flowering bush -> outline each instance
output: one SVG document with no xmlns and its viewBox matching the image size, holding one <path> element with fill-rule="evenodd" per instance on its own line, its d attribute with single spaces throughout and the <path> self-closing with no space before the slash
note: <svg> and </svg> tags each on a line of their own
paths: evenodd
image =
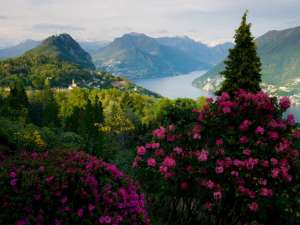
<svg viewBox="0 0 300 225">
<path fill-rule="evenodd" d="M 115 225 L 120 224 L 133 225 L 150 224 L 145 208 L 144 201 L 144 196 L 138 192 L 137 187 L 121 172 L 114 165 L 106 163 L 94 157 L 88 155 L 82 152 L 54 152 L 50 153 L 24 153 L 17 157 L 10 159 L 6 159 L 1 166 L 0 171 L 0 223 L 10 225 L 10 224 L 23 225 L 31 224 L 38 225 L 46 224 L 61 225 L 80 224 L 84 225 L 97 224 L 110 224 Z"/>
<path fill-rule="evenodd" d="M 215 100 L 209 99 L 207 104 L 202 110 L 196 111 L 197 119 L 194 123 L 187 124 L 188 130 L 183 132 L 174 125 L 159 128 L 153 132 L 153 141 L 137 148 L 137 154 L 133 163 L 138 172 L 144 175 L 143 182 L 148 192 L 160 192 L 162 196 L 170 196 L 177 200 L 175 206 L 191 212 L 193 217 L 201 216 L 202 210 L 207 210 L 206 215 L 211 215 L 204 224 L 245 224 L 254 220 L 270 224 L 286 224 L 284 215 L 297 215 L 297 204 L 294 200 L 299 190 L 299 164 L 297 159 L 299 155 L 299 145 L 300 131 L 296 129 L 296 123 L 293 115 L 289 115 L 284 120 L 282 115 L 290 105 L 289 98 L 283 97 L 277 103 L 277 98 L 271 98 L 261 91 L 255 94 L 240 90 L 233 99 L 225 92 Z M 187 222 L 186 218 L 182 224 L 196 224 L 196 218 Z M 155 186 L 153 179 L 160 185 Z M 291 216 L 288 219 L 299 219 Z M 187 200 L 177 201 L 181 198 Z M 188 201 L 188 206 L 183 203 Z"/>
</svg>

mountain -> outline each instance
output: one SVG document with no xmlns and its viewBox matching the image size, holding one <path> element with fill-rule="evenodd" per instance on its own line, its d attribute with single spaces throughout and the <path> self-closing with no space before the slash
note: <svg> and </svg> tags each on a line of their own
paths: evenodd
<svg viewBox="0 0 300 225">
<path fill-rule="evenodd" d="M 46 39 L 39 45 L 35 48 L 25 53 L 26 54 L 37 56 L 45 56 L 55 58 L 69 63 L 78 65 L 84 69 L 90 69 L 92 70 L 96 68 L 93 63 L 90 55 L 84 50 L 81 47 L 70 35 L 66 34 L 61 34 L 59 35 L 55 35 L 50 37 Z"/>
<path fill-rule="evenodd" d="M 41 43 L 40 41 L 30 40 L 26 40 L 14 46 L 9 47 L 2 49 L 0 49 L 0 59 L 6 58 L 17 57 L 23 54 L 27 51 L 32 49 L 39 45 Z"/>
<path fill-rule="evenodd" d="M 166 44 L 161 40 L 149 37 L 144 34 L 130 33 L 117 38 L 110 44 L 92 55 L 92 57 L 97 69 L 103 69 L 117 75 L 121 75 L 131 79 L 147 78 L 180 74 L 181 73 L 187 73 L 196 70 L 201 70 L 210 68 L 211 64 L 203 61 L 186 52 L 182 49 L 176 48 L 170 45 Z"/>
<path fill-rule="evenodd" d="M 159 95 L 148 90 L 138 86 L 131 82 L 120 77 L 113 76 L 112 74 L 105 72 L 99 72 L 94 70 L 90 55 L 83 50 L 76 41 L 73 40 L 72 37 L 66 34 L 64 34 L 57 36 L 52 36 L 48 38 L 39 45 L 27 52 L 23 55 L 15 58 L 6 59 L 0 61 L 0 86 L 7 87 L 12 80 L 19 78 L 23 80 L 26 86 L 35 89 L 39 89 L 43 88 L 46 80 L 49 80 L 52 87 L 59 88 L 67 88 L 71 85 L 74 80 L 78 87 L 89 88 L 114 88 L 128 92 L 134 92 L 158 97 Z"/>
<path fill-rule="evenodd" d="M 38 46 L 43 41 L 31 40 L 26 40 L 16 45 L 11 46 L 0 49 L 0 59 L 4 59 L 8 58 L 17 57 L 22 55 L 26 52 Z M 94 53 L 94 52 L 98 51 L 109 44 L 109 42 L 107 41 L 81 41 L 79 42 L 78 42 L 82 48 L 83 49 L 90 54 Z"/>
<path fill-rule="evenodd" d="M 256 39 L 257 50 L 262 62 L 262 76 L 263 86 L 272 93 L 276 93 L 282 95 L 293 95 L 298 93 L 298 88 L 300 94 L 300 27 L 296 27 L 278 31 L 270 31 Z M 224 64 L 220 63 L 209 71 L 204 75 L 194 81 L 194 85 L 201 88 L 207 88 L 215 89 L 220 82 L 219 72 L 224 69 Z"/>
<path fill-rule="evenodd" d="M 157 38 L 158 42 L 161 44 L 171 47 L 179 49 L 184 52 L 188 55 L 195 58 L 200 61 L 205 62 L 213 66 L 222 61 L 227 55 L 229 47 L 230 49 L 233 45 L 234 44 L 228 42 L 223 44 L 217 45 L 213 47 L 210 47 L 200 42 L 197 42 L 190 38 L 186 36 L 182 37 L 167 37 Z"/>
<path fill-rule="evenodd" d="M 80 41 L 78 42 L 83 49 L 90 54 L 92 54 L 98 51 L 99 51 L 110 43 L 109 41 Z"/>
</svg>

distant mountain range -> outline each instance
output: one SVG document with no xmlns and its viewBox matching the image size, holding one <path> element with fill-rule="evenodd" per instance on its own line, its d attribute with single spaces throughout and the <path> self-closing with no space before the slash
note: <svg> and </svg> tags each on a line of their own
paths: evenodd
<svg viewBox="0 0 300 225">
<path fill-rule="evenodd" d="M 140 87 L 129 81 L 119 77 L 117 77 L 105 72 L 97 72 L 90 56 L 69 34 L 62 34 L 49 37 L 32 49 L 26 52 L 21 56 L 0 61 L 0 85 L 7 86 L 9 82 L 17 77 L 21 78 L 25 82 L 26 86 L 30 86 L 36 89 L 42 88 L 46 80 L 50 80 L 52 87 L 67 88 L 73 80 L 77 83 L 79 87 L 94 88 L 110 88 L 114 87 L 121 90 L 135 92 L 155 96 L 159 95 Z"/>
<path fill-rule="evenodd" d="M 31 40 L 26 40 L 16 45 L 0 49 L 0 59 L 4 59 L 16 57 L 23 55 L 26 52 L 38 46 L 43 41 Z M 87 52 L 91 54 L 99 50 L 109 44 L 111 42 L 105 41 L 80 41 L 82 42 L 78 42 L 83 49 Z"/>
<path fill-rule="evenodd" d="M 270 31 L 256 39 L 258 53 L 262 62 L 262 73 L 263 87 L 270 92 L 279 95 L 288 95 L 297 97 L 300 92 L 300 27 L 293 28 L 277 31 Z M 224 68 L 224 63 L 220 63 L 204 75 L 194 81 L 194 85 L 200 88 L 203 88 L 207 90 L 215 90 L 221 81 L 219 74 Z"/>
<path fill-rule="evenodd" d="M 168 76 L 191 72 L 197 70 L 206 70 L 211 68 L 225 58 L 228 50 L 233 45 L 230 43 L 225 43 L 214 47 L 210 47 L 200 42 L 197 42 L 187 37 L 170 37 L 154 38 L 138 33 L 129 33 L 117 38 L 112 42 L 79 42 L 80 46 L 91 55 L 93 62 L 98 70 L 104 70 L 112 73 L 115 75 L 122 76 L 134 80 L 144 78 Z M 16 46 L 5 49 L 0 49 L 0 58 L 17 57 L 38 46 L 41 42 L 29 40 L 23 42 Z M 39 46 L 40 52 L 43 52 L 43 48 Z"/>
<path fill-rule="evenodd" d="M 214 65 L 223 60 L 227 54 L 227 50 L 231 45 L 227 43 L 222 45 L 211 48 L 203 44 L 186 37 L 162 38 L 152 38 L 144 34 L 134 33 L 129 33 L 117 38 L 111 43 L 99 51 L 92 54 L 92 57 L 97 69 L 108 71 L 121 76 L 124 76 L 130 79 L 136 79 L 156 77 L 168 76 L 191 72 L 197 70 L 205 70 L 210 68 Z"/>
</svg>

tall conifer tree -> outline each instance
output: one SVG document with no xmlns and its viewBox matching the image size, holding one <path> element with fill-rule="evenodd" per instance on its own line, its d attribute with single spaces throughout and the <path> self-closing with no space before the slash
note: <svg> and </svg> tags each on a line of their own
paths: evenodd
<svg viewBox="0 0 300 225">
<path fill-rule="evenodd" d="M 237 90 L 242 89 L 252 92 L 257 92 L 261 90 L 259 84 L 261 81 L 261 63 L 256 51 L 256 46 L 252 35 L 250 30 L 251 24 L 247 22 L 247 13 L 246 11 L 242 18 L 242 21 L 239 27 L 236 31 L 235 37 L 235 46 L 229 50 L 229 55 L 225 62 L 225 70 L 221 74 L 225 79 L 220 89 L 216 94 L 219 95 L 225 91 L 233 95 Z"/>
</svg>

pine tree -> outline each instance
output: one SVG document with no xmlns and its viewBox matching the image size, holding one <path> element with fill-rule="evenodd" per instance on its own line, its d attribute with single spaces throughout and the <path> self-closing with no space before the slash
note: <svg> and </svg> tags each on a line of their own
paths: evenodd
<svg viewBox="0 0 300 225">
<path fill-rule="evenodd" d="M 260 59 L 257 55 L 255 42 L 250 30 L 251 24 L 247 22 L 247 12 L 243 15 L 240 27 L 236 30 L 235 39 L 235 46 L 229 50 L 229 55 L 225 62 L 225 70 L 221 74 L 225 79 L 220 89 L 216 94 L 219 95 L 225 91 L 232 95 L 239 89 L 243 89 L 252 92 L 257 92 L 261 90 L 259 84 L 261 81 L 261 64 Z"/>
<path fill-rule="evenodd" d="M 10 86 L 10 93 L 7 99 L 9 106 L 14 109 L 18 110 L 24 108 L 28 108 L 29 103 L 25 89 L 21 80 L 15 80 Z"/>
<path fill-rule="evenodd" d="M 42 120 L 43 126 L 51 126 L 55 127 L 59 125 L 58 110 L 59 107 L 55 99 L 53 92 L 50 87 L 50 84 L 47 82 L 45 82 L 45 85 L 43 91 L 43 110 L 42 114 L 43 122 Z"/>
</svg>

